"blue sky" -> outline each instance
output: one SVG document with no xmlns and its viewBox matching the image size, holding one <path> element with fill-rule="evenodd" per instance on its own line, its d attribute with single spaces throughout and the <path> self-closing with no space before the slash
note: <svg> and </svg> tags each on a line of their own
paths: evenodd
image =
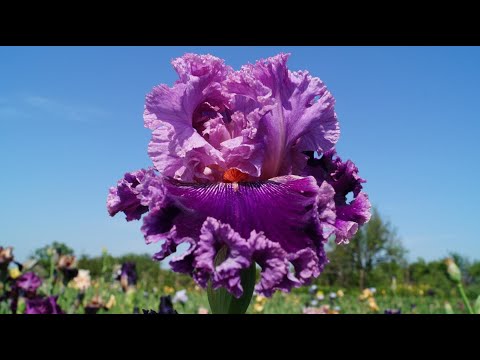
<svg viewBox="0 0 480 360">
<path fill-rule="evenodd" d="M 454 250 L 480 260 L 480 246 L 477 233 L 479 207 L 480 145 L 480 47 L 0 47 L 0 162 L 1 168 L 0 245 L 13 245 L 18 258 L 25 259 L 34 249 L 54 241 L 66 242 L 79 253 L 99 255 L 103 246 L 116 255 L 132 251 L 154 253 L 158 247 L 144 244 L 139 222 L 125 222 L 123 216 L 109 218 L 105 205 L 107 191 L 125 172 L 151 165 L 146 151 L 151 132 L 143 127 L 142 115 L 145 96 L 155 84 L 164 83 L 171 84 L 177 79 L 169 61 L 187 52 L 209 53 L 223 58 L 233 67 L 281 52 L 290 52 L 289 68 L 295 70 L 306 69 L 323 80 L 337 100 L 336 109 L 340 121 L 341 135 L 337 148 L 342 158 L 351 158 L 360 169 L 360 175 L 368 180 L 365 189 L 382 214 L 397 228 L 398 234 L 410 252 L 409 257 L 439 258 Z"/>
</svg>

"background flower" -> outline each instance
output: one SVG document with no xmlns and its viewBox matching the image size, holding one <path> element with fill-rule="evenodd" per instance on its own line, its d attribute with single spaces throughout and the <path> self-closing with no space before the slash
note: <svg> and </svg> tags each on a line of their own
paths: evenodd
<svg viewBox="0 0 480 360">
<path fill-rule="evenodd" d="M 89 270 L 80 269 L 77 276 L 73 279 L 71 283 L 74 288 L 82 292 L 86 291 L 91 285 L 91 281 L 90 272 Z"/>
<path fill-rule="evenodd" d="M 26 303 L 26 309 L 25 314 L 63 314 L 64 312 L 57 303 L 57 296 L 49 296 L 49 297 L 29 299 Z"/>
</svg>

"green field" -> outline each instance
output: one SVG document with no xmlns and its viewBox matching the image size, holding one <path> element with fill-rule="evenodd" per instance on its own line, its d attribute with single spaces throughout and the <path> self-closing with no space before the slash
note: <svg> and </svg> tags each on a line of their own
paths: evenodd
<svg viewBox="0 0 480 360">
<path fill-rule="evenodd" d="M 306 307 L 319 309 L 323 308 L 323 313 L 332 314 L 383 314 L 388 309 L 401 309 L 402 314 L 447 314 L 445 303 L 451 304 L 454 313 L 467 313 L 460 297 L 453 295 L 447 298 L 426 295 L 421 288 L 412 287 L 401 290 L 402 294 L 396 294 L 390 289 L 379 289 L 367 299 L 361 299 L 362 292 L 355 290 L 319 288 L 314 294 L 309 293 L 308 288 L 297 289 L 288 294 L 277 292 L 269 299 L 254 295 L 247 313 L 252 314 L 303 314 Z M 76 289 L 58 284 L 51 289 L 47 281 L 38 291 L 45 294 L 51 293 L 59 295 L 58 303 L 65 312 L 75 314 L 84 314 L 86 305 L 90 303 L 94 298 L 102 300 L 103 304 L 98 310 L 98 314 L 133 314 L 136 308 L 138 312 L 142 314 L 142 309 L 151 309 L 158 311 L 160 296 L 169 295 L 174 298 L 175 292 L 183 289 L 165 285 L 149 291 L 143 290 L 140 284 L 124 293 L 118 282 L 106 282 L 101 279 L 95 279 L 86 291 L 82 303 L 76 301 L 79 293 Z M 188 299 L 185 303 L 178 302 L 173 305 L 178 314 L 197 314 L 201 308 L 209 309 L 206 291 L 196 286 L 185 288 Z M 104 307 L 113 296 L 115 300 L 109 309 Z M 336 298 L 330 299 L 329 293 L 335 293 Z M 8 314 L 8 310 L 4 305 L 3 312 Z M 321 298 L 323 293 L 324 300 L 318 300 L 317 295 Z M 21 304 L 18 310 L 21 314 Z"/>
</svg>

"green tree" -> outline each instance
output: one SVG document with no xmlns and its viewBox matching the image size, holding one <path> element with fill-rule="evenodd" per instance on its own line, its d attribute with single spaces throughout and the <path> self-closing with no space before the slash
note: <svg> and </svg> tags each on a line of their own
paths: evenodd
<svg viewBox="0 0 480 360">
<path fill-rule="evenodd" d="M 58 242 L 54 242 L 49 245 L 45 245 L 45 246 L 34 251 L 33 257 L 38 260 L 38 265 L 45 269 L 49 269 L 50 265 L 50 260 L 49 249 L 53 249 L 55 254 L 62 255 L 74 255 L 74 250 L 65 244 Z"/>
<path fill-rule="evenodd" d="M 326 266 L 326 276 L 331 286 L 335 281 L 339 285 L 347 287 L 358 285 L 361 289 L 376 282 L 374 270 L 379 269 L 377 273 L 385 281 L 390 281 L 391 276 L 398 276 L 406 266 L 405 256 L 407 251 L 403 246 L 390 223 L 383 220 L 377 210 L 373 209 L 372 216 L 369 222 L 359 230 L 349 244 L 337 245 L 332 241 L 330 244 L 328 252 L 330 260 L 330 264 Z"/>
</svg>

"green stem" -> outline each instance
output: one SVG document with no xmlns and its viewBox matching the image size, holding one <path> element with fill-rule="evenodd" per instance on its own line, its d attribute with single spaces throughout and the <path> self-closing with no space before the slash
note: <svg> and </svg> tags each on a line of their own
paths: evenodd
<svg viewBox="0 0 480 360">
<path fill-rule="evenodd" d="M 210 282 L 207 289 L 208 299 L 212 314 L 244 314 L 247 310 L 252 298 L 253 294 L 256 277 L 256 266 L 254 262 L 248 269 L 243 269 L 241 273 L 241 282 L 243 289 L 243 295 L 237 299 L 224 288 L 222 287 L 215 290 L 212 287 Z M 218 253 L 215 259 L 215 266 L 220 265 L 227 257 L 228 253 L 228 249 L 225 245 Z"/>
<path fill-rule="evenodd" d="M 54 257 L 52 254 L 50 257 L 50 269 L 49 273 L 50 279 L 50 295 L 53 295 L 54 283 L 54 272 L 55 264 Z"/>
<path fill-rule="evenodd" d="M 460 281 L 457 285 L 460 293 L 465 304 L 470 314 L 474 314 L 473 310 L 467 297 L 464 291 L 463 285 Z"/>
</svg>

